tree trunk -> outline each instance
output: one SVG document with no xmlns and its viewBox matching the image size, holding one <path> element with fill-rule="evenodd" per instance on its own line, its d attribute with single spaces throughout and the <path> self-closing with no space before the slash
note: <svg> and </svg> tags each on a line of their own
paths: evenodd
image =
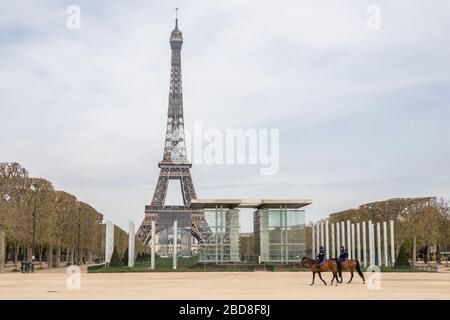
<svg viewBox="0 0 450 320">
<path fill-rule="evenodd" d="M 32 247 L 27 245 L 26 248 L 26 261 L 31 262 L 32 262 L 32 256 L 33 252 Z"/>
<path fill-rule="evenodd" d="M 56 266 L 59 266 L 61 262 L 61 248 L 59 245 L 56 250 Z"/>
<path fill-rule="evenodd" d="M 4 272 L 5 260 L 5 247 L 6 249 L 5 242 L 5 234 L 3 226 L 0 226 L 0 273 L 2 273 Z"/>
<path fill-rule="evenodd" d="M 42 245 L 40 245 L 39 248 L 39 265 L 41 269 L 42 267 L 42 258 L 43 254 Z"/>
<path fill-rule="evenodd" d="M 438 243 L 435 247 L 436 247 L 436 260 L 437 264 L 441 264 L 440 246 Z"/>
<path fill-rule="evenodd" d="M 19 249 L 19 245 L 18 241 L 15 245 L 14 252 L 14 260 L 15 268 L 17 271 L 18 267 L 18 261 Z"/>
<path fill-rule="evenodd" d="M 48 246 L 47 254 L 47 258 L 48 268 L 53 268 L 53 246 L 51 245 Z"/>
<path fill-rule="evenodd" d="M 71 248 L 70 251 L 71 252 L 70 257 L 70 265 L 73 265 L 74 263 L 74 252 L 75 252 L 74 248 Z"/>
<path fill-rule="evenodd" d="M 414 267 L 416 263 L 416 242 L 417 240 L 415 234 L 413 238 L 412 251 L 412 266 Z"/>
<path fill-rule="evenodd" d="M 88 249 L 88 256 L 87 261 L 89 264 L 92 263 L 92 253 L 91 249 Z"/>
</svg>

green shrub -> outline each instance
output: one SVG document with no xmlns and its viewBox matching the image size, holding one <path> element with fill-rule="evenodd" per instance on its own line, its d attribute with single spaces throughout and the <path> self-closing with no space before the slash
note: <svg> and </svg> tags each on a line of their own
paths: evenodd
<svg viewBox="0 0 450 320">
<path fill-rule="evenodd" d="M 114 249 L 109 266 L 114 267 L 119 267 L 123 266 L 122 260 L 121 260 L 117 250 L 117 247 L 114 247 Z"/>
<path fill-rule="evenodd" d="M 128 247 L 125 251 L 124 255 L 122 259 L 123 265 L 128 266 L 128 256 L 129 254 Z"/>
<path fill-rule="evenodd" d="M 410 267 L 410 264 L 408 260 L 407 255 L 406 253 L 408 248 L 407 249 L 406 243 L 403 243 L 401 247 L 400 248 L 399 253 L 396 259 L 395 263 L 395 267 Z"/>
</svg>

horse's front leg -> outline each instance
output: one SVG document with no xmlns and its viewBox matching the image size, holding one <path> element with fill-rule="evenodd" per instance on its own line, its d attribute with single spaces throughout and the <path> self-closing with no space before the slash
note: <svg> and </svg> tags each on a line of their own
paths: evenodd
<svg viewBox="0 0 450 320">
<path fill-rule="evenodd" d="M 331 283 L 332 286 L 333 284 L 333 280 L 336 279 L 336 286 L 338 286 L 339 281 L 338 274 L 337 272 L 333 272 L 333 277 Z"/>
<path fill-rule="evenodd" d="M 348 284 L 350 284 L 353 278 L 353 274 L 354 276 L 353 271 L 353 270 L 350 269 L 351 276 L 349 282 L 348 280 Z"/>
<path fill-rule="evenodd" d="M 321 273 L 319 270 L 318 273 L 320 280 L 322 280 L 325 285 L 327 285 L 326 281 L 322 279 L 324 278 L 321 277 Z"/>
<path fill-rule="evenodd" d="M 311 285 L 310 283 L 311 286 L 314 285 L 315 277 L 315 270 L 312 271 L 313 277 Z"/>
</svg>

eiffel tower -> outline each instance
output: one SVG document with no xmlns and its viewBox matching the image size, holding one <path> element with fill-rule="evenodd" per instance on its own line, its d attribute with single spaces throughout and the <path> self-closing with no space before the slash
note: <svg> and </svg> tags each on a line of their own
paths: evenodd
<svg viewBox="0 0 450 320">
<path fill-rule="evenodd" d="M 173 220 L 177 220 L 180 226 L 180 220 L 190 219 L 191 229 L 192 235 L 200 242 L 204 238 L 201 231 L 202 227 L 205 223 L 202 211 L 189 209 L 190 200 L 197 198 L 194 187 L 190 171 L 192 164 L 187 160 L 185 143 L 182 86 L 181 63 L 181 50 L 183 42 L 182 32 L 178 28 L 178 17 L 176 17 L 175 28 L 171 33 L 170 37 L 171 55 L 171 71 L 167 123 L 163 160 L 158 164 L 160 172 L 153 198 L 149 206 L 145 206 L 145 217 L 137 233 L 138 238 L 146 244 L 150 241 L 151 235 L 151 222 L 155 220 L 157 233 L 163 229 L 169 227 Z M 183 201 L 183 205 L 173 206 L 166 206 L 165 201 L 167 193 L 169 180 L 180 180 Z"/>
</svg>

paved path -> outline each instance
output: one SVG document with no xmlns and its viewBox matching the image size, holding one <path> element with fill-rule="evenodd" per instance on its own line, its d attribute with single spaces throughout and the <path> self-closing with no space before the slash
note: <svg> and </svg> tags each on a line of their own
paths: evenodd
<svg viewBox="0 0 450 320">
<path fill-rule="evenodd" d="M 337 298 L 348 299 L 450 299 L 450 273 L 385 273 L 381 275 L 381 290 L 370 290 L 362 283 L 361 279 L 355 277 L 354 283 L 350 285 L 344 284 L 337 287 L 320 284 L 310 287 L 311 275 L 307 272 L 205 272 L 173 273 L 149 273 L 81 274 L 81 290 L 69 290 L 65 284 L 69 275 L 63 273 L 63 268 L 52 271 L 32 274 L 12 273 L 0 274 L 0 299 L 333 299 Z M 331 275 L 327 274 L 325 278 L 331 280 Z M 345 274 L 344 279 L 349 277 Z"/>
</svg>

